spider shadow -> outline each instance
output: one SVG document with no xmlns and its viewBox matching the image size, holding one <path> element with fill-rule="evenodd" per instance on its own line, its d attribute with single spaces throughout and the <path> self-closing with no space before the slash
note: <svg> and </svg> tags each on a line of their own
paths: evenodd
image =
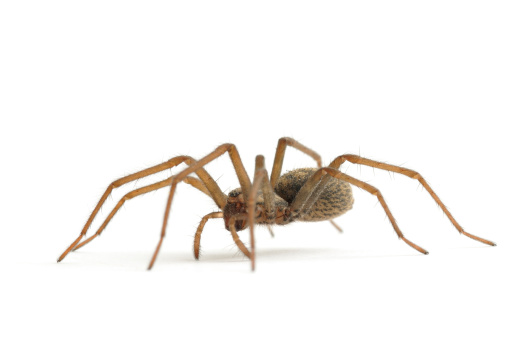
<svg viewBox="0 0 507 338">
<path fill-rule="evenodd" d="M 381 250 L 348 250 L 336 248 L 286 248 L 284 249 L 272 249 L 260 250 L 256 253 L 260 259 L 284 261 L 301 260 L 331 260 L 342 259 L 340 260 L 355 259 L 386 258 L 391 257 L 418 256 L 418 253 L 405 253 Z"/>
<path fill-rule="evenodd" d="M 328 247 L 324 248 L 295 247 L 289 248 L 257 248 L 256 253 L 257 259 L 265 261 L 278 261 L 282 262 L 295 261 L 329 260 L 342 259 L 358 259 L 381 258 L 395 257 L 416 256 L 425 256 L 415 252 L 401 252 L 372 249 L 370 250 L 348 250 Z M 227 263 L 240 261 L 241 262 L 249 260 L 239 250 L 233 254 L 215 251 L 202 254 L 200 260 L 202 261 Z M 168 260 L 175 260 L 175 257 L 169 258 L 168 256 Z M 188 260 L 183 259 L 182 262 Z"/>
<path fill-rule="evenodd" d="M 379 248 L 352 250 L 328 247 L 322 248 L 300 247 L 291 247 L 289 248 L 257 248 L 256 253 L 257 260 L 282 262 L 297 261 L 345 260 L 354 259 L 375 259 L 418 256 L 425 257 L 421 253 Z M 137 270 L 141 267 L 147 267 L 152 255 L 152 251 L 95 252 L 78 251 L 71 255 L 79 258 L 72 261 L 72 266 L 91 266 L 113 268 L 123 270 Z M 196 260 L 191 252 L 161 252 L 157 260 L 157 264 L 186 265 L 190 263 L 206 263 L 210 262 L 219 264 L 228 263 L 243 263 L 249 259 L 238 250 L 230 247 L 223 250 L 215 249 L 201 252 L 200 260 Z M 483 249 L 482 246 L 456 246 L 448 250 Z"/>
</svg>

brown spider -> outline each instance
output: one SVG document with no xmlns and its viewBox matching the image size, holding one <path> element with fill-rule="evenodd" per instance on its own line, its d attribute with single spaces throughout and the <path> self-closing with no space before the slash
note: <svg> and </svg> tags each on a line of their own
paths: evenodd
<svg viewBox="0 0 507 338">
<path fill-rule="evenodd" d="M 397 224 L 380 191 L 376 188 L 339 171 L 340 166 L 346 161 L 402 174 L 419 181 L 441 208 L 458 231 L 473 239 L 489 245 L 496 246 L 493 242 L 481 238 L 464 231 L 420 174 L 412 170 L 352 155 L 343 155 L 336 158 L 326 167 L 322 167 L 320 155 L 291 138 L 285 137 L 279 140 L 270 179 L 264 164 L 264 157 L 259 154 L 256 158 L 256 165 L 253 183 L 249 179 L 236 148 L 233 144 L 223 144 L 208 155 L 197 161 L 188 156 L 177 156 L 163 163 L 124 177 L 110 184 L 93 211 L 78 237 L 58 259 L 58 263 L 71 251 L 78 249 L 99 236 L 125 201 L 135 197 L 171 185 L 163 222 L 161 236 L 148 268 L 152 268 L 161 246 L 166 231 L 170 209 L 177 184 L 181 182 L 187 183 L 211 197 L 222 211 L 209 213 L 203 217 L 197 229 L 194 240 L 194 257 L 199 258 L 201 234 L 206 223 L 210 218 L 224 218 L 225 228 L 230 231 L 237 246 L 250 259 L 252 271 L 255 267 L 255 248 L 253 224 L 284 225 L 296 221 L 317 221 L 330 220 L 337 229 L 342 230 L 331 220 L 351 209 L 353 200 L 350 184 L 365 190 L 377 197 L 399 238 L 416 250 L 424 254 L 429 254 L 426 250 L 406 239 Z M 81 239 L 85 236 L 95 216 L 112 190 L 127 183 L 176 166 L 184 161 L 189 167 L 173 176 L 159 182 L 136 189 L 123 196 L 94 235 L 80 243 Z M 229 154 L 241 187 L 232 191 L 226 196 L 203 167 L 226 152 Z M 297 169 L 280 176 L 287 144 L 310 156 L 317 162 L 318 168 L 309 168 Z M 250 250 L 243 244 L 236 232 L 250 228 Z M 188 175 L 195 172 L 199 179 Z"/>
</svg>

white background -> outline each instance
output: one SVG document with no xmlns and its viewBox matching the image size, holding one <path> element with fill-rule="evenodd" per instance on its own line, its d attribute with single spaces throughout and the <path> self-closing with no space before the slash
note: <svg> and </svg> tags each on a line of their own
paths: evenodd
<svg viewBox="0 0 507 338">
<path fill-rule="evenodd" d="M 4 338 L 46 334 L 56 337 L 151 337 L 212 336 L 231 337 L 314 336 L 372 337 L 474 336 L 504 337 L 506 236 L 505 125 L 507 82 L 507 11 L 503 1 L 427 1 L 416 4 L 404 1 L 255 1 L 187 1 L 183 2 L 109 1 L 5 1 L 0 4 L 1 221 L 0 333 Z M 406 236 L 431 253 L 425 257 L 398 240 L 376 198 L 355 188 L 355 208 L 336 221 L 346 230 L 341 235 L 328 223 L 300 223 L 275 229 L 275 239 L 264 228 L 257 228 L 257 269 L 253 274 L 220 220 L 210 221 L 203 234 L 201 260 L 196 262 L 192 254 L 193 235 L 202 215 L 218 209 L 209 198 L 184 185 L 178 187 L 163 248 L 152 271 L 145 271 L 159 237 L 167 189 L 127 202 L 100 238 L 57 264 L 56 259 L 75 238 L 110 181 L 181 154 L 203 157 L 221 143 L 235 142 L 251 177 L 256 154 L 264 154 L 270 169 L 277 139 L 288 135 L 319 152 L 326 163 L 342 153 L 353 153 L 419 170 L 467 231 L 499 243 L 492 248 L 460 235 L 417 181 L 368 168 L 344 164 L 343 170 L 380 188 Z M 239 185 L 227 155 L 207 167 L 225 192 Z M 115 191 L 98 216 L 89 236 L 124 193 L 147 182 L 141 181 Z M 283 171 L 314 164 L 311 159 L 289 147 Z"/>
</svg>

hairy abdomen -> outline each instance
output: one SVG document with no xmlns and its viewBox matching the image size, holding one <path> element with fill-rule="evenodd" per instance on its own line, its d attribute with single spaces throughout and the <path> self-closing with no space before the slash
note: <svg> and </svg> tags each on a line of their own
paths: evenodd
<svg viewBox="0 0 507 338">
<path fill-rule="evenodd" d="M 306 221 L 321 221 L 336 218 L 351 209 L 354 201 L 351 188 L 349 183 L 339 180 L 335 178 L 331 178 L 325 187 L 323 191 L 313 206 L 297 218 L 297 220 Z M 283 198 L 290 205 L 303 185 L 317 170 L 316 168 L 302 168 L 290 171 L 280 177 L 274 189 L 276 194 Z"/>
</svg>

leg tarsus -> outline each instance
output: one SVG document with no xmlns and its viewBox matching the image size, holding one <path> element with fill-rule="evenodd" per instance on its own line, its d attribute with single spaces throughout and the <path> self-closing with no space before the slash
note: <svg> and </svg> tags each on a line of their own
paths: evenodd
<svg viewBox="0 0 507 338">
<path fill-rule="evenodd" d="M 73 250 L 73 248 L 77 245 L 84 235 L 82 234 L 80 234 L 77 239 L 73 242 L 71 244 L 60 256 L 57 260 L 57 262 L 59 262 L 63 260 L 69 252 Z"/>
<path fill-rule="evenodd" d="M 157 257 L 163 240 L 163 236 L 161 236 L 158 243 L 155 251 L 150 261 L 148 268 L 148 270 L 151 270 Z"/>
<path fill-rule="evenodd" d="M 463 230 L 462 233 L 464 235 L 470 238 L 478 241 L 485 244 L 492 246 L 496 246 L 496 243 L 479 237 L 471 234 Z"/>
<path fill-rule="evenodd" d="M 407 244 L 418 251 L 426 255 L 430 253 L 421 247 L 410 241 L 404 237 L 400 237 L 400 239 L 401 239 Z"/>
</svg>

